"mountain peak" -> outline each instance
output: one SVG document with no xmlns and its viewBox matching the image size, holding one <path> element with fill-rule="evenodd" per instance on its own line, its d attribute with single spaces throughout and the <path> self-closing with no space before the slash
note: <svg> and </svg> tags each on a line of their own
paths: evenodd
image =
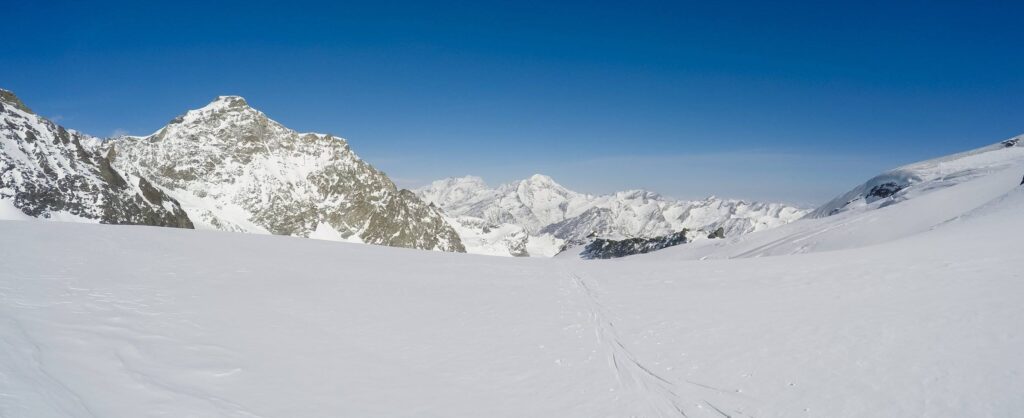
<svg viewBox="0 0 1024 418">
<path fill-rule="evenodd" d="M 202 109 L 241 109 L 250 108 L 250 107 L 246 100 L 242 96 L 227 95 L 223 96 L 219 96 Z"/>
<path fill-rule="evenodd" d="M 30 113 L 34 113 L 11 91 L 4 89 L 0 89 L 0 102 L 11 105 L 25 112 Z"/>
<path fill-rule="evenodd" d="M 550 185 L 557 185 L 557 184 L 552 177 L 538 173 L 531 176 L 524 181 L 531 183 Z"/>
<path fill-rule="evenodd" d="M 248 121 L 255 117 L 262 115 L 262 113 L 251 107 L 243 97 L 230 95 L 218 96 L 206 105 L 200 108 L 187 111 L 186 113 L 177 117 L 170 122 L 170 125 L 193 125 L 199 123 L 206 123 L 212 120 L 221 120 L 226 117 L 233 119 L 236 123 L 241 120 Z M 241 117 L 236 117 L 239 115 L 245 115 Z"/>
</svg>

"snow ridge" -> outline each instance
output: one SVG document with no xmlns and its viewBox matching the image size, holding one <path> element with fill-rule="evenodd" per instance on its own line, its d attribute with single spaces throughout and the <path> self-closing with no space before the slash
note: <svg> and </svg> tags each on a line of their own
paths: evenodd
<svg viewBox="0 0 1024 418">
<path fill-rule="evenodd" d="M 808 218 L 819 218 L 833 215 L 852 210 L 869 210 L 892 205 L 935 190 L 956 185 L 1005 168 L 1024 160 L 1024 148 L 1019 144 L 1024 135 L 1020 135 L 985 147 L 902 166 L 879 175 L 825 204 L 807 215 Z"/>
</svg>

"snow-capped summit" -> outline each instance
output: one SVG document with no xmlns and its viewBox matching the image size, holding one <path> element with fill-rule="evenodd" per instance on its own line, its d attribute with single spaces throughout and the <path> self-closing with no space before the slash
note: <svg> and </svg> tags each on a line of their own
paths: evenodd
<svg viewBox="0 0 1024 418">
<path fill-rule="evenodd" d="M 248 103 L 243 97 L 234 95 L 225 95 L 223 96 L 219 96 L 213 101 L 202 109 L 217 108 L 250 108 Z"/>
<path fill-rule="evenodd" d="M 150 179 L 157 186 L 180 200 L 199 228 L 307 237 L 446 251 L 464 251 L 459 237 L 438 211 L 407 190 L 399 190 L 389 178 L 358 157 L 350 148 L 345 139 L 326 134 L 296 132 L 271 119 L 238 96 L 219 96 L 207 105 L 187 112 L 153 134 L 145 137 L 124 137 L 111 140 L 108 145 L 115 167 Z"/>
<path fill-rule="evenodd" d="M 520 185 L 527 185 L 535 187 L 541 187 L 554 188 L 566 190 L 565 188 L 556 182 L 552 177 L 545 175 L 537 173 L 532 175 L 528 178 L 520 182 Z"/>
<path fill-rule="evenodd" d="M 35 114 L 11 91 L 0 89 L 0 219 L 33 217 L 58 220 L 120 224 L 139 224 L 191 228 L 192 224 L 178 203 L 155 188 L 145 179 L 123 173 L 112 168 L 108 156 L 95 150 L 96 139 L 58 125 Z"/>
<path fill-rule="evenodd" d="M 610 238 L 650 238 L 670 235 L 683 229 L 713 231 L 721 227 L 727 235 L 737 235 L 781 225 L 801 217 L 807 212 L 787 205 L 711 198 L 699 201 L 675 201 L 646 190 L 629 190 L 601 196 L 594 196 L 569 190 L 548 176 L 536 174 L 526 179 L 491 188 L 479 177 L 464 177 L 439 180 L 417 190 L 419 196 L 443 209 L 465 240 L 477 243 L 482 247 L 467 246 L 467 251 L 491 254 L 496 253 L 495 247 L 511 246 L 514 250 L 507 253 L 523 255 L 521 249 L 526 248 L 529 255 L 553 255 L 566 245 L 579 245 L 597 237 Z M 516 239 L 512 241 L 509 235 L 493 236 L 496 230 L 509 231 Z M 496 244 L 492 239 L 500 239 L 504 244 Z"/>
</svg>

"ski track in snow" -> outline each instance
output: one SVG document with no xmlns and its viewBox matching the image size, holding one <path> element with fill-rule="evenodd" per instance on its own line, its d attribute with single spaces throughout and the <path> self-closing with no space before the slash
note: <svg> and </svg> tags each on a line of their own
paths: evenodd
<svg viewBox="0 0 1024 418">
<path fill-rule="evenodd" d="M 82 400 L 78 394 L 49 372 L 41 358 L 44 349 L 31 337 L 17 318 L 13 316 L 8 316 L 0 327 L 0 352 L 3 358 L 22 360 L 14 362 L 4 362 L 0 369 L 0 383 L 13 376 L 24 376 L 25 380 L 33 381 L 50 390 L 37 392 L 46 396 L 41 402 L 50 408 L 59 410 L 63 414 L 69 416 L 80 416 L 97 417 Z M 7 393 L 8 388 L 0 385 L 0 412 L 8 412 L 12 410 L 32 410 L 33 405 L 17 402 L 9 405 L 7 399 L 19 401 L 19 394 Z M 25 348 L 29 349 L 28 353 L 22 352 Z"/>
<path fill-rule="evenodd" d="M 675 383 L 653 371 L 647 366 L 624 344 L 617 331 L 613 319 L 614 315 L 600 301 L 593 283 L 589 284 L 577 273 L 568 272 L 567 275 L 577 293 L 584 301 L 586 308 L 585 314 L 590 320 L 596 338 L 606 355 L 609 368 L 620 387 L 629 389 L 639 396 L 661 417 L 689 417 L 682 405 L 691 404 L 701 407 L 701 403 L 706 404 L 719 415 L 728 418 L 735 416 L 748 416 L 739 411 L 735 411 L 733 416 L 705 399 L 699 399 L 699 403 L 691 399 L 685 399 L 679 395 L 680 389 Z M 736 395 L 736 393 L 697 382 L 685 380 L 684 383 L 706 390 L 729 395 Z"/>
</svg>

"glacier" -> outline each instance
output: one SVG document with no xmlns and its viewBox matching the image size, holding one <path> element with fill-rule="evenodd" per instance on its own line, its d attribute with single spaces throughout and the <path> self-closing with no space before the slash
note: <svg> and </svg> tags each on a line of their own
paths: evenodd
<svg viewBox="0 0 1024 418">
<path fill-rule="evenodd" d="M 569 417 L 1017 416 L 1024 405 L 1024 333 L 1021 329 L 1024 259 L 1020 246 L 1024 222 L 1024 158 L 1017 144 L 983 149 L 903 169 L 910 180 L 897 192 L 866 202 L 850 199 L 874 188 L 873 179 L 855 188 L 816 214 L 775 228 L 618 259 L 585 261 L 574 258 L 504 258 L 206 230 L 8 220 L 0 224 L 0 415 L 11 418 L 180 416 L 197 417 L 420 417 L 424 416 Z"/>
</svg>

